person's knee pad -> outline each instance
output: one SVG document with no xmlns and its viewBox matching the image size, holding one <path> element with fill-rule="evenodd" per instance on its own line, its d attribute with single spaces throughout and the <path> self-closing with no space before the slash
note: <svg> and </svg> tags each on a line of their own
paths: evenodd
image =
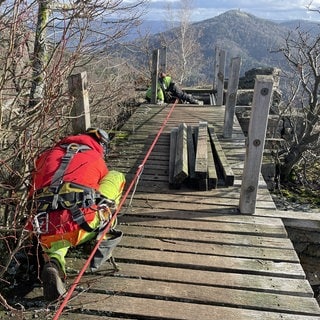
<svg viewBox="0 0 320 320">
<path fill-rule="evenodd" d="M 101 182 L 100 181 L 99 191 L 102 195 L 111 200 L 114 200 L 116 204 L 118 204 L 124 188 L 126 180 L 125 181 L 125 176 L 123 173 L 116 171 L 109 171 L 107 175 L 103 178 Z"/>
</svg>

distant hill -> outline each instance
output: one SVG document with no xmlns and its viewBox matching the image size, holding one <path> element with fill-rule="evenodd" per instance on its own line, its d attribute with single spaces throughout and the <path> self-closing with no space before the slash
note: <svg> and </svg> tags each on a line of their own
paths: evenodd
<svg viewBox="0 0 320 320">
<path fill-rule="evenodd" d="M 284 21 L 279 24 L 291 30 L 295 30 L 298 28 L 301 30 L 305 31 L 303 32 L 308 32 L 313 36 L 318 36 L 320 31 L 320 25 L 319 23 L 314 21 L 300 20 L 292 20 L 288 21 Z"/>
<path fill-rule="evenodd" d="M 242 60 L 241 74 L 250 69 L 260 67 L 276 67 L 285 68 L 282 54 L 274 52 L 283 46 L 284 40 L 290 31 L 294 31 L 299 26 L 303 26 L 303 30 L 308 30 L 312 35 L 319 34 L 319 27 L 317 23 L 296 20 L 294 21 L 276 22 L 269 20 L 259 18 L 255 16 L 239 10 L 231 10 L 212 18 L 194 23 L 190 27 L 194 29 L 196 33 L 200 35 L 198 41 L 201 47 L 201 52 L 204 57 L 204 63 L 202 72 L 212 73 L 213 63 L 215 51 L 215 47 L 218 46 L 227 51 L 227 68 L 230 58 L 240 56 Z M 177 33 L 175 29 L 151 34 L 149 42 L 150 47 L 155 49 L 161 47 L 161 34 L 165 35 L 169 33 Z M 156 25 L 158 24 L 154 21 L 152 23 L 152 30 L 160 30 Z"/>
<path fill-rule="evenodd" d="M 216 17 L 193 24 L 194 29 L 202 33 L 199 39 L 204 56 L 209 57 L 214 54 L 214 49 L 217 45 L 228 53 L 228 58 L 239 56 L 242 58 L 242 70 L 247 70 L 255 67 L 274 66 L 280 64 L 280 57 L 270 54 L 270 51 L 276 50 L 283 44 L 283 40 L 288 31 L 286 27 L 265 19 L 258 18 L 250 14 L 236 10 L 231 10 Z"/>
</svg>

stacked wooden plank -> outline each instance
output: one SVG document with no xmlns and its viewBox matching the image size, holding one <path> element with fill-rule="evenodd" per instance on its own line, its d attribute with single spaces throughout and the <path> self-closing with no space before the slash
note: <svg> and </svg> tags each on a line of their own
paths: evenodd
<svg viewBox="0 0 320 320">
<path fill-rule="evenodd" d="M 171 131 L 170 136 L 169 182 L 170 187 L 176 189 L 180 188 L 182 183 L 185 183 L 191 187 L 200 190 L 209 190 L 222 186 L 232 186 L 234 182 L 234 175 L 212 126 L 208 126 L 207 121 L 200 121 L 197 127 L 188 126 L 184 123 L 180 123 L 178 127 L 174 127 Z"/>
</svg>

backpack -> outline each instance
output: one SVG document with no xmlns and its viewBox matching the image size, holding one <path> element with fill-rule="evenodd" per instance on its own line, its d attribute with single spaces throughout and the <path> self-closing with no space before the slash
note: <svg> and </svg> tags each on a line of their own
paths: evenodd
<svg viewBox="0 0 320 320">
<path fill-rule="evenodd" d="M 82 208 L 91 208 L 96 211 L 98 206 L 106 205 L 110 207 L 114 205 L 114 201 L 108 199 L 102 196 L 96 189 L 72 182 L 64 181 L 64 175 L 73 157 L 79 152 L 84 152 L 92 149 L 88 146 L 83 144 L 72 143 L 59 145 L 67 151 L 61 159 L 60 165 L 54 174 L 51 180 L 51 184 L 38 190 L 33 195 L 34 207 L 36 213 L 32 221 L 33 230 L 39 234 L 47 234 L 49 230 L 49 216 L 50 212 L 58 210 L 66 210 L 70 211 L 72 219 L 79 227 L 88 232 L 99 231 L 91 228 L 86 220 Z"/>
</svg>

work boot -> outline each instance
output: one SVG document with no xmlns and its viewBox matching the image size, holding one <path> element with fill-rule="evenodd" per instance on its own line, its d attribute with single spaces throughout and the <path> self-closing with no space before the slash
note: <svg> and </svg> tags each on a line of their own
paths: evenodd
<svg viewBox="0 0 320 320">
<path fill-rule="evenodd" d="M 41 280 L 43 281 L 43 293 L 45 300 L 49 301 L 53 301 L 56 300 L 66 292 L 66 290 L 63 282 L 60 276 L 62 272 L 59 262 L 55 259 L 51 259 L 50 261 L 46 262 L 43 268 L 41 276 Z"/>
</svg>

